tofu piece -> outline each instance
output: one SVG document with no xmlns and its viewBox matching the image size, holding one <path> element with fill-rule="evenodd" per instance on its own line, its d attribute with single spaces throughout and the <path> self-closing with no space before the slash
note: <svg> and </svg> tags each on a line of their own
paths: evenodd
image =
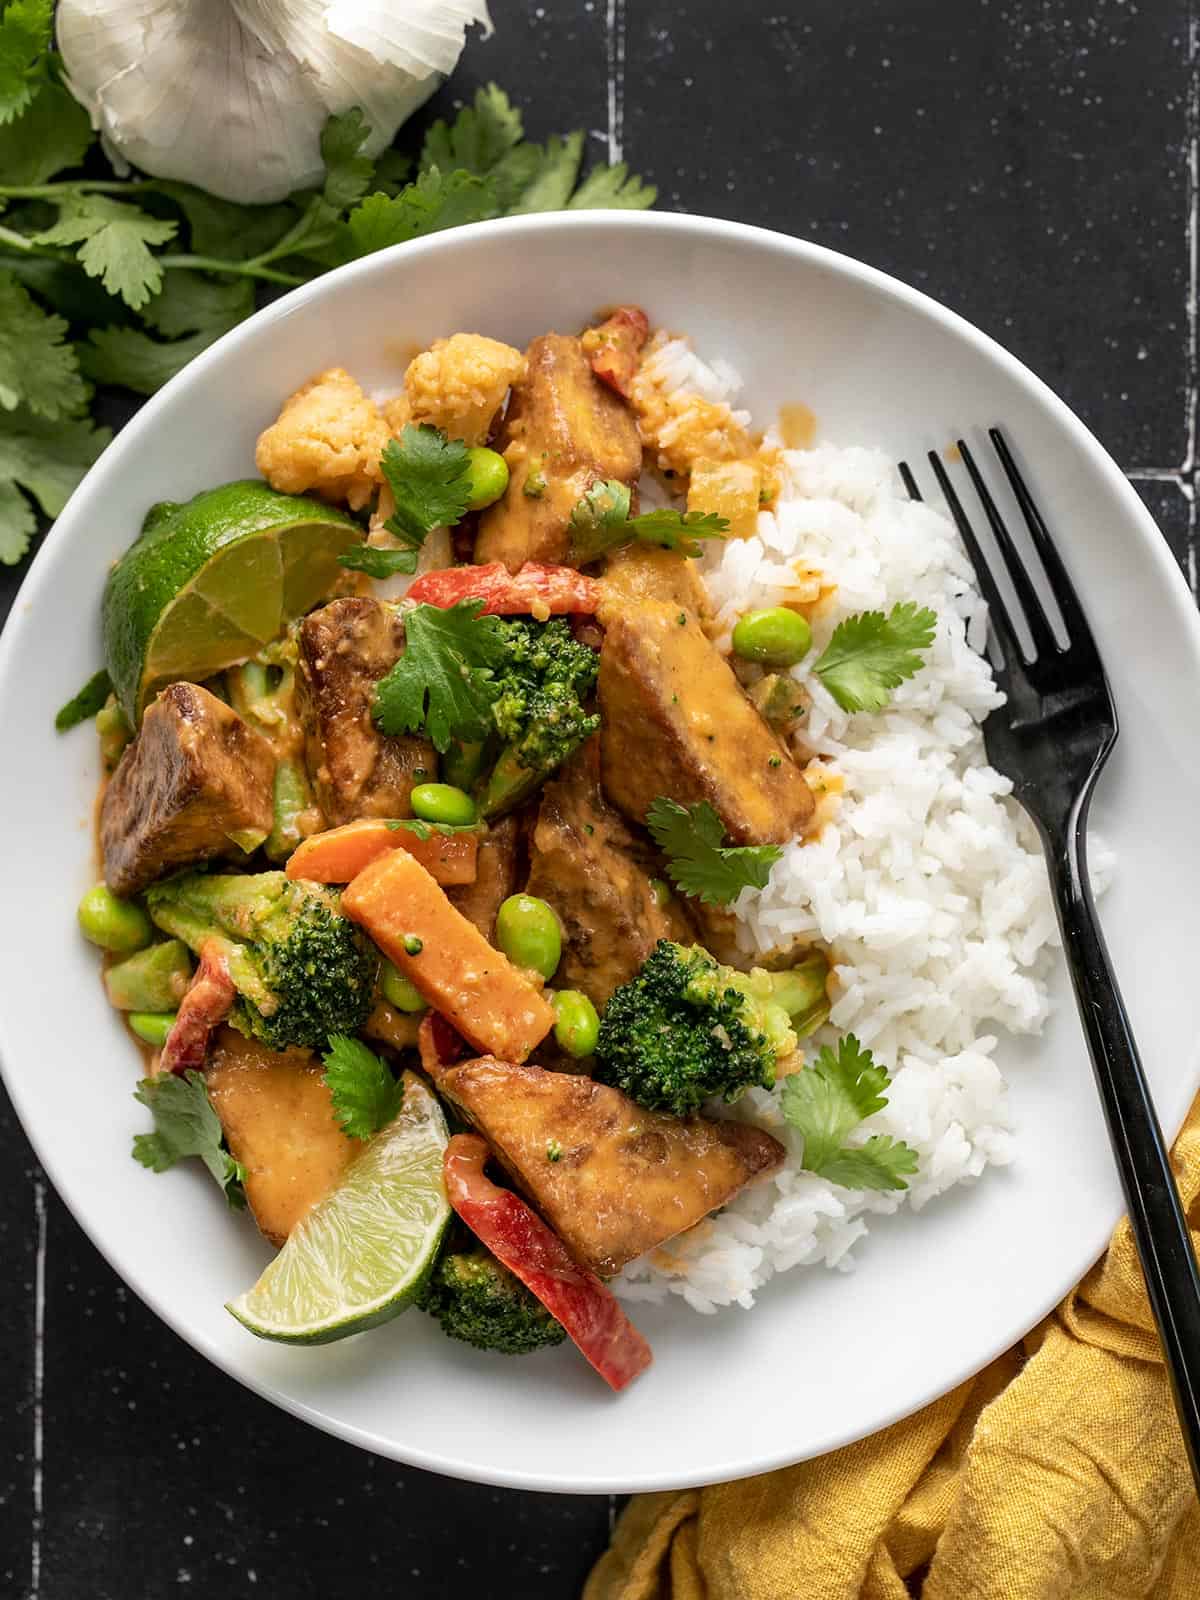
<svg viewBox="0 0 1200 1600">
<path fill-rule="evenodd" d="M 599 783 L 599 742 L 593 737 L 543 789 L 537 819 L 532 833 L 527 891 L 551 903 L 563 925 L 564 951 L 555 982 L 557 987 L 581 989 L 601 1010 L 616 988 L 631 978 L 660 938 L 691 942 L 691 929 L 674 895 L 662 901 L 652 884 L 655 863 L 648 848 L 635 837 L 620 814 L 605 802 Z"/>
<path fill-rule="evenodd" d="M 514 573 L 526 560 L 561 564 L 568 554 L 570 516 L 576 504 L 593 483 L 614 478 L 633 486 L 640 472 L 642 456 L 635 418 L 625 402 L 594 375 L 579 338 L 550 333 L 533 341 L 527 350 L 527 376 L 514 386 L 508 412 L 497 444 L 508 462 L 511 481 L 504 497 L 481 514 L 474 556 L 478 564 L 501 561 Z M 536 497 L 524 493 L 528 481 L 535 473 L 545 485 Z"/>
<path fill-rule="evenodd" d="M 523 377 L 526 366 L 525 356 L 513 347 L 477 334 L 457 333 L 448 339 L 440 339 L 411 362 L 405 374 L 405 395 L 413 422 L 432 424 L 452 439 L 460 439 L 471 446 L 486 444 L 493 422 L 511 386 Z"/>
<path fill-rule="evenodd" d="M 324 1081 L 322 1064 L 308 1050 L 292 1049 L 280 1054 L 226 1026 L 220 1029 L 205 1073 L 206 1085 L 232 1155 L 246 1168 L 245 1189 L 248 1205 L 262 1234 L 274 1245 L 282 1246 L 295 1226 L 337 1185 L 347 1165 L 362 1145 L 343 1133 L 335 1120 L 330 1093 Z"/>
<path fill-rule="evenodd" d="M 727 518 L 730 524 L 728 537 L 741 539 L 753 535 L 756 531 L 763 487 L 763 473 L 760 463 L 752 458 L 732 461 L 700 462 L 693 468 L 688 487 L 687 511 L 714 514 Z"/>
<path fill-rule="evenodd" d="M 475 863 L 476 873 L 474 882 L 448 888 L 448 897 L 457 910 L 481 932 L 485 939 L 492 941 L 497 913 L 503 901 L 517 890 L 520 837 L 520 824 L 516 815 L 509 815 L 491 824 L 480 839 Z"/>
<path fill-rule="evenodd" d="M 405 818 L 412 814 L 409 798 L 413 786 L 436 776 L 436 755 L 430 742 L 415 736 L 390 737 L 380 733 L 371 716 L 375 685 L 397 660 L 404 647 L 404 626 L 395 612 L 371 597 L 352 597 L 335 600 L 306 617 L 299 628 L 296 706 L 304 730 L 306 767 L 319 804 L 329 824 L 335 826 L 363 817 Z"/>
<path fill-rule="evenodd" d="M 786 1152 L 769 1133 L 746 1124 L 698 1117 L 683 1119 L 641 1108 L 620 1091 L 587 1078 L 486 1057 L 443 1070 L 436 1085 L 488 1141 L 498 1161 L 564 1241 L 577 1261 L 602 1276 L 612 1276 L 627 1262 L 675 1236 L 733 1198 L 747 1183 L 779 1167 Z"/>
<path fill-rule="evenodd" d="M 126 749 L 104 793 L 100 816 L 100 841 L 106 882 L 116 895 L 133 895 L 169 871 L 213 858 L 234 856 L 259 844 L 272 827 L 275 757 L 268 742 L 233 710 L 199 685 L 179 681 L 163 690 L 145 712 L 138 736 Z"/>
<path fill-rule="evenodd" d="M 697 571 L 696 562 L 678 552 L 640 543 L 634 543 L 617 550 L 607 558 L 602 580 L 607 604 L 624 610 L 646 600 L 655 600 L 677 608 L 684 607 L 702 621 L 712 614 L 704 584 Z"/>
<path fill-rule="evenodd" d="M 256 467 L 274 489 L 287 494 L 315 493 L 325 499 L 358 509 L 367 504 L 382 482 L 380 458 L 392 431 L 382 414 L 352 376 L 342 368 L 331 368 L 312 378 L 286 400 L 277 420 L 259 436 L 256 451 Z"/>
<path fill-rule="evenodd" d="M 384 955 L 415 985 L 428 1003 L 477 1049 L 503 1053 L 512 1059 L 523 1060 L 554 1026 L 555 1012 L 537 985 L 488 942 L 476 926 L 458 911 L 425 868 L 405 851 L 395 851 L 365 868 L 342 893 L 341 911 L 362 926 Z"/>
<path fill-rule="evenodd" d="M 598 677 L 603 783 L 609 798 L 631 819 L 642 824 L 655 797 L 666 796 L 686 806 L 707 800 L 717 812 L 734 844 L 784 843 L 803 828 L 815 808 L 812 793 L 788 752 L 744 694 L 731 668 L 689 613 L 658 601 L 627 608 L 602 607 L 600 615 L 606 629 Z"/>
</svg>

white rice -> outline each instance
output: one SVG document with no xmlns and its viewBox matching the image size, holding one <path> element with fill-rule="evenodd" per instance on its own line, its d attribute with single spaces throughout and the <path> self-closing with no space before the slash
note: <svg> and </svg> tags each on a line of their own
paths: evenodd
<svg viewBox="0 0 1200 1600">
<path fill-rule="evenodd" d="M 778 603 L 796 583 L 796 568 L 816 569 L 837 589 L 831 605 L 815 620 L 813 652 L 793 672 L 813 699 L 803 736 L 807 747 L 831 759 L 846 781 L 840 809 L 816 842 L 789 844 L 763 892 L 745 891 L 733 908 L 748 957 L 801 935 L 833 949 L 840 992 L 829 1022 L 810 1048 L 853 1031 L 893 1075 L 887 1106 L 863 1124 L 856 1141 L 881 1132 L 903 1139 L 919 1153 L 919 1170 L 904 1194 L 849 1191 L 798 1169 L 803 1142 L 779 1115 L 778 1092 L 750 1091 L 735 1107 L 711 1109 L 765 1126 L 787 1145 L 791 1158 L 779 1172 L 682 1237 L 628 1266 L 615 1286 L 629 1300 L 660 1300 L 675 1292 L 701 1313 L 732 1303 L 750 1308 L 756 1291 L 776 1272 L 818 1263 L 848 1271 L 872 1215 L 921 1207 L 938 1195 L 1014 1158 L 1005 1082 L 993 1059 L 997 1025 L 1015 1034 L 1040 1032 L 1048 1012 L 1046 976 L 1058 938 L 1042 855 L 1033 827 L 1009 796 L 1012 784 L 987 765 L 979 723 L 1003 699 L 981 654 L 987 617 L 966 556 L 947 517 L 905 497 L 892 463 L 877 450 L 823 446 L 784 454 L 786 482 L 773 510 L 759 514 L 757 536 L 718 546 L 703 564 L 722 644 L 742 610 Z M 939 626 L 924 669 L 898 690 L 884 713 L 846 716 L 808 670 L 842 617 L 867 609 L 886 610 L 899 601 L 914 601 L 935 611 Z M 661 373 L 713 400 L 734 401 L 739 384 L 727 364 L 705 366 L 683 340 L 671 340 L 654 356 Z M 1093 841 L 1093 868 L 1102 883 L 1111 865 L 1107 850 Z"/>
</svg>

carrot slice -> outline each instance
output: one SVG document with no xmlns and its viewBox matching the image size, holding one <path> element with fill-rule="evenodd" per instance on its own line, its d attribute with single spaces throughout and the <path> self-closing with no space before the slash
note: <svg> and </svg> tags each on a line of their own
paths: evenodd
<svg viewBox="0 0 1200 1600">
<path fill-rule="evenodd" d="M 286 876 L 329 884 L 348 883 L 373 861 L 394 850 L 403 850 L 414 856 L 441 885 L 461 885 L 475 882 L 479 836 L 474 830 L 445 834 L 428 825 L 391 822 L 380 818 L 365 818 L 313 835 L 302 841 L 286 863 Z"/>
<path fill-rule="evenodd" d="M 560 1238 L 518 1196 L 489 1182 L 483 1171 L 489 1148 L 479 1136 L 458 1134 L 449 1141 L 443 1158 L 447 1197 L 460 1219 L 560 1322 L 585 1357 L 612 1389 L 619 1392 L 652 1362 L 648 1343 L 626 1316 L 615 1296 L 595 1275 L 576 1264 Z"/>
<path fill-rule="evenodd" d="M 369 865 L 342 891 L 342 912 L 361 925 L 387 958 L 413 983 L 425 999 L 477 1050 L 522 1062 L 554 1025 L 555 1011 L 536 986 L 500 952 L 455 907 L 427 870 L 410 854 L 396 849 Z"/>
<path fill-rule="evenodd" d="M 567 566 L 525 562 L 515 575 L 500 561 L 478 566 L 465 566 L 429 572 L 416 580 L 408 590 L 406 599 L 446 609 L 470 599 L 483 601 L 482 615 L 532 615 L 595 614 L 602 593 L 598 582 Z"/>
</svg>

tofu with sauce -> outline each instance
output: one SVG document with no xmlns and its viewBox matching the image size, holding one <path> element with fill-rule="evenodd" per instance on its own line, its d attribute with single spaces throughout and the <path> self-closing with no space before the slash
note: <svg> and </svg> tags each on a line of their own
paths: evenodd
<svg viewBox="0 0 1200 1600">
<path fill-rule="evenodd" d="M 480 839 L 476 859 L 476 874 L 473 882 L 447 888 L 448 897 L 457 910 L 478 929 L 485 939 L 492 941 L 499 906 L 517 889 L 520 849 L 520 821 L 514 813 L 490 824 Z"/>
<path fill-rule="evenodd" d="M 609 797 L 629 818 L 641 824 L 656 797 L 665 796 L 687 806 L 707 800 L 718 813 L 734 845 L 784 843 L 804 827 L 814 811 L 813 795 L 786 749 L 747 698 L 733 672 L 689 612 L 664 603 L 648 601 L 631 607 L 602 606 L 600 617 L 606 628 L 598 677 L 603 785 Z"/>
<path fill-rule="evenodd" d="M 371 719 L 375 686 L 396 661 L 404 649 L 404 628 L 396 612 L 373 598 L 350 597 L 335 600 L 306 617 L 299 628 L 296 691 L 297 711 L 304 729 L 306 766 L 317 800 L 329 824 L 335 826 L 363 817 L 405 818 L 412 814 L 409 797 L 414 786 L 436 775 L 436 755 L 430 743 L 416 736 L 385 736 Z"/>
<path fill-rule="evenodd" d="M 331 1192 L 361 1145 L 343 1133 L 335 1119 L 330 1092 L 324 1081 L 322 1065 L 310 1051 L 297 1049 L 277 1053 L 227 1026 L 220 1029 L 205 1074 L 205 1082 L 232 1156 L 244 1166 L 246 1201 L 262 1234 L 273 1244 L 280 1247 L 317 1202 Z"/>
<path fill-rule="evenodd" d="M 561 1238 L 579 1263 L 602 1276 L 613 1276 L 624 1264 L 681 1233 L 730 1200 L 751 1181 L 773 1171 L 784 1160 L 784 1147 L 767 1132 L 746 1124 L 695 1117 L 683 1119 L 639 1107 L 622 1092 L 584 1077 L 486 1057 L 443 1069 L 435 1086 L 488 1141 L 498 1161 Z"/>
<path fill-rule="evenodd" d="M 593 483 L 614 478 L 633 486 L 641 470 L 642 454 L 635 417 L 623 400 L 594 375 L 579 338 L 551 333 L 534 340 L 526 351 L 527 375 L 513 387 L 508 411 L 496 446 L 505 456 L 511 475 L 505 496 L 481 514 L 475 554 L 477 564 L 501 561 L 514 573 L 525 561 L 562 563 L 568 554 L 570 514 Z"/>
<path fill-rule="evenodd" d="M 676 551 L 636 542 L 613 552 L 607 559 L 602 578 L 607 605 L 626 609 L 646 600 L 658 601 L 678 608 L 682 606 L 703 621 L 711 615 L 711 609 L 704 584 L 697 571 L 696 561 Z"/>
<path fill-rule="evenodd" d="M 547 901 L 556 911 L 563 929 L 563 956 L 555 980 L 557 987 L 582 989 L 600 1010 L 619 986 L 631 979 L 660 938 L 690 942 L 691 930 L 674 896 L 665 895 L 652 883 L 654 863 L 647 848 L 603 797 L 599 779 L 599 742 L 594 736 L 544 788 L 530 844 L 528 892 Z"/>
<path fill-rule="evenodd" d="M 181 681 L 165 688 L 146 710 L 138 736 L 126 749 L 104 794 L 100 815 L 100 841 L 106 882 L 116 895 L 136 894 L 170 870 L 220 857 L 241 858 L 263 840 L 272 827 L 275 756 L 268 742 L 230 707 L 201 686 Z"/>
</svg>

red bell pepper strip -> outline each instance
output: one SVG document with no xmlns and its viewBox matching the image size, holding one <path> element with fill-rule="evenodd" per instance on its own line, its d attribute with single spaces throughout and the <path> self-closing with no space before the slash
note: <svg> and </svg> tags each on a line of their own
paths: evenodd
<svg viewBox="0 0 1200 1600">
<path fill-rule="evenodd" d="M 483 615 L 531 614 L 538 616 L 575 613 L 595 614 L 602 593 L 599 583 L 570 567 L 526 562 L 514 576 L 500 561 L 480 566 L 463 566 L 430 572 L 417 579 L 407 591 L 407 600 L 447 609 L 466 600 L 483 600 Z"/>
<path fill-rule="evenodd" d="M 623 306 L 615 309 L 603 323 L 586 331 L 582 337 L 582 344 L 594 374 L 616 392 L 629 399 L 633 379 L 641 363 L 641 352 L 649 333 L 649 323 L 645 313 L 636 306 Z"/>
<path fill-rule="evenodd" d="M 561 1323 L 587 1360 L 614 1391 L 620 1391 L 652 1362 L 650 1346 L 626 1316 L 615 1296 L 600 1280 L 575 1262 L 560 1239 L 518 1196 L 491 1183 L 483 1173 L 489 1150 L 479 1136 L 458 1134 L 449 1141 L 444 1156 L 444 1175 L 448 1199 L 461 1220 Z"/>
<path fill-rule="evenodd" d="M 198 968 L 180 1004 L 175 1021 L 163 1046 L 158 1065 L 158 1071 L 178 1074 L 203 1068 L 213 1030 L 228 1017 L 236 998 L 236 990 L 229 974 L 227 962 L 220 941 L 211 938 L 201 948 Z"/>
<path fill-rule="evenodd" d="M 441 1071 L 457 1062 L 469 1053 L 470 1048 L 450 1022 L 439 1013 L 431 1009 L 423 1016 L 418 1032 L 418 1050 L 422 1068 L 435 1083 Z"/>
</svg>

